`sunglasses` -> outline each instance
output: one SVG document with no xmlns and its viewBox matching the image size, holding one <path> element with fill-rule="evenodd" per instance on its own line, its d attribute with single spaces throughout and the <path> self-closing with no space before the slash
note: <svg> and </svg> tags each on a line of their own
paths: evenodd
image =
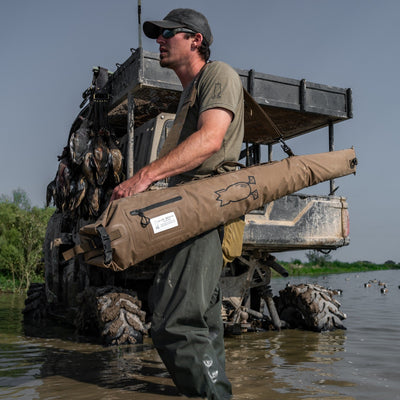
<svg viewBox="0 0 400 400">
<path fill-rule="evenodd" d="M 172 38 L 174 36 L 178 33 L 186 33 L 195 34 L 197 33 L 189 29 L 183 28 L 176 28 L 174 29 L 163 29 L 161 32 L 162 37 L 166 39 Z"/>
</svg>

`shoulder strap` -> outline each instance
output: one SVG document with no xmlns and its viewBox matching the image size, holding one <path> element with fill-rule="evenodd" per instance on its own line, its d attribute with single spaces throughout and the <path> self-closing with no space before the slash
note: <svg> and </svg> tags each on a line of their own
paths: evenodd
<svg viewBox="0 0 400 400">
<path fill-rule="evenodd" d="M 272 120 L 269 116 L 255 100 L 245 88 L 243 88 L 244 94 L 244 101 L 249 105 L 251 109 L 257 113 L 257 117 L 261 119 L 265 125 L 266 130 L 273 133 L 279 141 L 284 152 L 289 156 L 293 156 L 294 154 L 287 144 L 285 142 L 283 136 L 281 132 L 277 126 Z"/>
<path fill-rule="evenodd" d="M 195 78 L 193 84 L 189 97 L 182 107 L 178 114 L 176 116 L 172 127 L 159 153 L 158 158 L 161 158 L 177 146 L 183 126 L 184 125 L 189 108 L 193 106 L 196 99 L 198 82 L 202 74 L 206 67 L 210 63 L 206 63 L 201 69 Z"/>
</svg>

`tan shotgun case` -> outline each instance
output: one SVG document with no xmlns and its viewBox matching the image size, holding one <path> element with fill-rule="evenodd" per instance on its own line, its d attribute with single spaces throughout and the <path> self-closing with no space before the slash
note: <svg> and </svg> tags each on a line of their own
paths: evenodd
<svg viewBox="0 0 400 400">
<path fill-rule="evenodd" d="M 300 156 L 293 156 L 280 161 L 253 166 L 236 171 L 159 190 L 152 190 L 111 202 L 105 211 L 95 223 L 84 226 L 80 230 L 81 243 L 78 250 L 72 249 L 64 255 L 67 258 L 83 251 L 86 263 L 97 266 L 109 268 L 115 271 L 121 271 L 165 250 L 260 207 L 269 202 L 324 181 L 355 173 L 357 161 L 353 148 L 339 151 Z"/>
</svg>

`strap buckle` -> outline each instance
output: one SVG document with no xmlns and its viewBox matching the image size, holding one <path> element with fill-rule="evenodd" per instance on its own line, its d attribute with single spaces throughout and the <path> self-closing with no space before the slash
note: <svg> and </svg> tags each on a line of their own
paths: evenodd
<svg viewBox="0 0 400 400">
<path fill-rule="evenodd" d="M 104 264 L 107 265 L 111 263 L 112 261 L 112 255 L 111 240 L 105 229 L 102 225 L 100 225 L 96 227 L 96 231 L 97 231 L 100 237 L 103 248 L 104 254 Z"/>
</svg>

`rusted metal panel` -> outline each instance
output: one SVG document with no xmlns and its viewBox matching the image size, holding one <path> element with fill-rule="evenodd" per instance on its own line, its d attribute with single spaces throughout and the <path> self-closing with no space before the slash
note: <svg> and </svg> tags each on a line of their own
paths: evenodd
<svg viewBox="0 0 400 400">
<path fill-rule="evenodd" d="M 348 214 L 347 203 L 344 197 L 326 196 L 316 196 L 293 194 L 265 205 L 262 209 L 254 211 L 246 215 L 246 224 L 244 236 L 244 249 L 251 249 L 255 248 L 272 252 L 302 249 L 334 249 L 349 244 Z"/>
</svg>

